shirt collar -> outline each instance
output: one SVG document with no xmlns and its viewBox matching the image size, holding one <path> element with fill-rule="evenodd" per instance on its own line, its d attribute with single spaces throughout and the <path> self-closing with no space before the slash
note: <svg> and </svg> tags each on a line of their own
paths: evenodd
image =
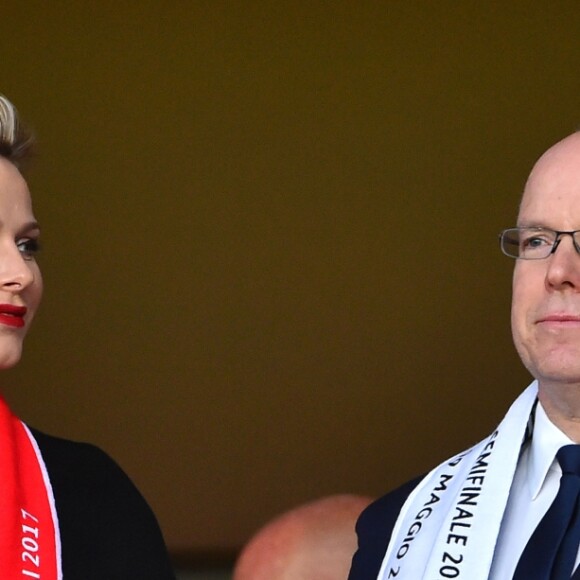
<svg viewBox="0 0 580 580">
<path fill-rule="evenodd" d="M 550 470 L 554 470 L 561 473 L 561 469 L 555 458 L 557 452 L 562 446 L 574 443 L 555 425 L 550 420 L 546 414 L 540 402 L 536 406 L 533 434 L 530 445 L 528 459 L 528 485 L 532 500 L 536 499 L 543 485 L 547 475 Z"/>
</svg>

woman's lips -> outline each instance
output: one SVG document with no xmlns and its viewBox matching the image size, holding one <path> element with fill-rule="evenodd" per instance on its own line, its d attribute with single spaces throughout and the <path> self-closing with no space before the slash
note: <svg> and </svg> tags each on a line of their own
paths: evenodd
<svg viewBox="0 0 580 580">
<path fill-rule="evenodd" d="M 26 307 L 18 306 L 7 304 L 0 304 L 0 323 L 9 326 L 17 328 L 22 328 L 25 324 L 24 317 L 27 311 Z"/>
</svg>

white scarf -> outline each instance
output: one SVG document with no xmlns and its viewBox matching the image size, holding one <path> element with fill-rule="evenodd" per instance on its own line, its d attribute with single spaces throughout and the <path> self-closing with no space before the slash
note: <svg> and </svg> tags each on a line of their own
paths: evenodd
<svg viewBox="0 0 580 580">
<path fill-rule="evenodd" d="M 395 579 L 400 580 L 442 580 L 448 578 L 457 578 L 465 580 L 488 580 L 496 543 L 530 416 L 537 396 L 537 383 L 535 380 L 515 401 L 498 427 L 491 435 L 470 449 L 439 465 L 424 478 L 406 500 L 396 524 L 377 580 Z"/>
</svg>

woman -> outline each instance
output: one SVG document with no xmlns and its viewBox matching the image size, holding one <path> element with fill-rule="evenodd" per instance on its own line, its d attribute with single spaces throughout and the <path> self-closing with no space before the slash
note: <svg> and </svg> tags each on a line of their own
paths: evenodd
<svg viewBox="0 0 580 580">
<path fill-rule="evenodd" d="M 148 505 L 122 470 L 104 453 L 91 445 L 76 443 L 48 436 L 26 426 L 12 414 L 4 401 L 0 398 L 0 577 L 4 579 L 79 580 L 161 580 L 174 578 L 159 527 Z M 34 217 L 28 187 L 20 171 L 23 163 L 30 157 L 32 139 L 20 126 L 16 110 L 8 100 L 0 95 L 0 369 L 12 367 L 20 360 L 23 341 L 42 297 L 42 278 L 36 259 L 40 229 Z"/>
</svg>

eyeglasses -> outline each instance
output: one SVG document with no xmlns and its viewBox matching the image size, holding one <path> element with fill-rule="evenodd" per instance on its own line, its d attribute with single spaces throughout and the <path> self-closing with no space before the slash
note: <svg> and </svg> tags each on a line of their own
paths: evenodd
<svg viewBox="0 0 580 580">
<path fill-rule="evenodd" d="M 499 236 L 501 251 L 506 255 L 513 258 L 529 260 L 545 259 L 556 251 L 562 236 L 567 235 L 572 237 L 575 250 L 580 254 L 580 230 L 570 231 L 558 231 L 543 227 L 521 227 L 519 228 L 510 228 L 503 231 Z"/>
</svg>

